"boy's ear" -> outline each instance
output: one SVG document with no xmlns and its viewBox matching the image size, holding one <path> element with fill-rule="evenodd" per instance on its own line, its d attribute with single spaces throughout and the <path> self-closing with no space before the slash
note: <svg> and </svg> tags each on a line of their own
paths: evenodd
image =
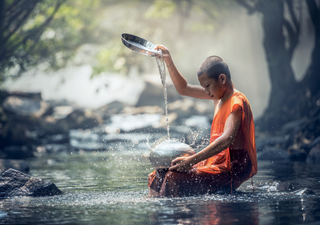
<svg viewBox="0 0 320 225">
<path fill-rule="evenodd" d="M 225 84 L 226 82 L 227 77 L 226 76 L 225 74 L 221 74 L 220 73 L 219 78 L 222 84 Z"/>
</svg>

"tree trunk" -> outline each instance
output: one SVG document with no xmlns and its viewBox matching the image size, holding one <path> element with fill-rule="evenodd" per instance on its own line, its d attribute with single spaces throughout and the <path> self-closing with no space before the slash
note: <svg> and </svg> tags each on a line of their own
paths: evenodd
<svg viewBox="0 0 320 225">
<path fill-rule="evenodd" d="M 315 31 L 315 37 L 314 48 L 312 52 L 311 58 L 311 62 L 306 74 L 300 85 L 303 87 L 308 87 L 309 90 L 311 95 L 316 95 L 320 90 L 319 91 L 320 75 L 320 22 L 320 6 L 317 6 L 317 5 L 314 0 L 306 0 L 307 4 L 312 23 L 313 23 Z"/>
<path fill-rule="evenodd" d="M 291 65 L 291 54 L 286 47 L 285 39 L 283 31 L 284 31 L 284 1 L 272 0 L 267 2 L 261 2 L 257 9 L 263 14 L 262 26 L 264 34 L 263 44 L 268 65 L 268 68 L 271 85 L 271 90 L 269 98 L 269 104 L 267 109 L 261 118 L 257 121 L 261 130 L 267 130 L 271 131 L 280 129 L 281 125 L 291 120 L 288 115 L 289 108 L 287 104 L 287 98 L 293 95 L 297 87 L 297 85 Z"/>
<path fill-rule="evenodd" d="M 286 96 L 292 92 L 296 86 L 296 82 L 293 71 L 290 64 L 290 58 L 287 50 L 285 46 L 285 40 L 283 32 L 283 25 L 284 17 L 283 6 L 283 1 L 268 1 L 268 3 L 264 5 L 262 27 L 263 25 L 264 36 L 263 45 L 265 50 L 266 58 L 268 63 L 268 67 L 271 85 L 271 92 L 269 102 L 269 109 L 271 110 L 279 106 L 283 103 L 286 98 Z"/>
</svg>

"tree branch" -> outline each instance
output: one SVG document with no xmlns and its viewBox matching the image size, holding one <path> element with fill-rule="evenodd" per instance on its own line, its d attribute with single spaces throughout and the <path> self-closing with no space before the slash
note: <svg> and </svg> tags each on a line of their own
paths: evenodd
<svg viewBox="0 0 320 225">
<path fill-rule="evenodd" d="M 293 53 L 299 41 L 299 33 L 295 32 L 292 26 L 289 22 L 288 20 L 284 19 L 283 22 L 284 27 L 285 27 L 288 32 L 289 40 L 289 47 L 287 51 L 288 53 L 289 59 L 291 62 L 292 56 L 293 58 Z"/>
<path fill-rule="evenodd" d="M 298 35 L 300 32 L 300 25 L 299 23 L 296 15 L 293 8 L 293 1 L 291 0 L 286 0 L 286 2 L 288 6 L 289 12 L 292 19 L 293 23 L 295 27 L 295 29 L 297 32 Z"/>
<path fill-rule="evenodd" d="M 16 0 L 10 4 L 7 9 L 4 10 L 9 14 L 11 14 L 11 10 L 13 10 L 16 5 L 22 2 L 21 0 Z"/>
<path fill-rule="evenodd" d="M 23 15 L 21 19 L 17 24 L 13 30 L 6 36 L 4 38 L 3 43 L 6 43 L 9 38 L 19 29 L 29 16 L 35 7 L 38 2 L 34 2 L 34 4 L 30 6 L 27 12 Z"/>
<path fill-rule="evenodd" d="M 38 3 L 41 0 L 26 0 L 24 1 L 20 1 L 21 4 L 16 5 L 16 7 L 14 7 L 18 9 L 11 11 L 13 12 L 5 12 L 6 16 L 4 22 L 4 29 L 6 30 L 10 29 L 9 28 L 13 22 L 18 23 L 19 19 L 23 13 L 24 12 L 34 4 L 34 5 Z"/>
<path fill-rule="evenodd" d="M 18 47 L 26 42 L 26 41 L 31 38 L 29 37 L 36 36 L 36 38 L 39 38 L 43 32 L 45 27 L 49 24 L 60 7 L 65 0 L 59 0 L 55 7 L 55 8 L 53 12 L 41 25 L 36 28 L 35 28 L 28 32 L 30 33 L 24 37 L 22 41 L 21 41 L 15 45 L 8 51 L 7 50 L 7 55 L 9 52 L 9 55 L 13 53 Z"/>
</svg>

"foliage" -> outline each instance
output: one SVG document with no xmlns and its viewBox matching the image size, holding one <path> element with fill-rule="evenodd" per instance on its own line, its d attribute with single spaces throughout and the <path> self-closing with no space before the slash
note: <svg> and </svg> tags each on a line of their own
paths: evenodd
<svg viewBox="0 0 320 225">
<path fill-rule="evenodd" d="M 0 3 L 3 6 L 0 14 L 1 18 L 0 47 L 0 83 L 11 75 L 19 76 L 22 72 L 31 67 L 43 62 L 48 62 L 51 68 L 58 69 L 66 65 L 67 61 L 73 56 L 77 48 L 84 43 L 97 41 L 100 30 L 96 29 L 99 23 L 99 16 L 92 17 L 92 15 L 99 15 L 103 5 L 100 0 L 83 0 L 79 1 L 73 0 L 59 0 L 55 1 L 47 0 L 5 0 Z"/>
<path fill-rule="evenodd" d="M 117 1 L 113 0 L 30 0 L 6 0 L 1 2 L 0 21 L 1 26 L 0 39 L 0 84 L 9 77 L 18 77 L 29 68 L 46 62 L 47 68 L 56 70 L 65 66 L 74 56 L 80 46 L 86 43 L 94 44 L 100 48 L 96 56 L 92 76 L 98 75 L 104 72 L 113 72 L 128 74 L 133 67 L 141 72 L 145 69 L 145 59 L 137 57 L 135 53 L 125 49 L 120 41 L 120 34 L 126 32 L 136 34 L 150 40 L 156 40 L 160 35 L 162 41 L 172 41 L 186 33 L 193 34 L 203 31 L 212 32 L 215 27 L 213 21 L 219 20 L 222 4 L 230 4 L 231 1 L 216 0 L 212 1 L 200 0 L 196 1 L 192 0 L 156 0 L 152 1 L 146 0 Z"/>
</svg>

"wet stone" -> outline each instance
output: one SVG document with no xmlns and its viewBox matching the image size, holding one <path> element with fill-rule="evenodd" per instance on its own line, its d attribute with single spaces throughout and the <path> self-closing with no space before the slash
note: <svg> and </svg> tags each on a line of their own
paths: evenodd
<svg viewBox="0 0 320 225">
<path fill-rule="evenodd" d="M 316 138 L 315 138 L 311 144 L 312 148 L 313 147 L 320 144 L 320 136 Z"/>
<path fill-rule="evenodd" d="M 315 195 L 316 193 L 312 190 L 308 188 L 302 188 L 304 189 L 300 189 L 298 190 L 293 192 L 294 195 Z"/>
<path fill-rule="evenodd" d="M 59 195 L 64 193 L 56 187 L 53 183 L 28 175 L 17 170 L 9 169 L 5 171 L 0 175 L 0 197 L 3 198 L 21 196 L 28 196 L 35 197 L 50 196 Z"/>
<path fill-rule="evenodd" d="M 268 181 L 266 182 L 262 182 L 258 184 L 257 184 L 255 188 L 262 190 L 265 190 L 269 192 L 288 192 L 293 190 L 294 188 L 290 182 L 274 181 Z"/>
<path fill-rule="evenodd" d="M 320 144 L 318 144 L 312 148 L 309 153 L 307 157 L 307 162 L 320 162 Z"/>
<path fill-rule="evenodd" d="M 297 148 L 299 149 L 291 148 L 289 147 L 288 151 L 289 155 L 289 158 L 294 161 L 305 161 L 307 157 L 307 151 L 303 148 Z"/>
<path fill-rule="evenodd" d="M 34 116 L 39 117 L 43 115 L 47 110 L 50 106 L 45 102 L 40 100 L 36 100 L 22 97 L 13 96 L 9 96 L 4 100 L 3 105 L 4 109 L 10 112 L 12 112 L 18 115 L 23 116 Z"/>
</svg>

